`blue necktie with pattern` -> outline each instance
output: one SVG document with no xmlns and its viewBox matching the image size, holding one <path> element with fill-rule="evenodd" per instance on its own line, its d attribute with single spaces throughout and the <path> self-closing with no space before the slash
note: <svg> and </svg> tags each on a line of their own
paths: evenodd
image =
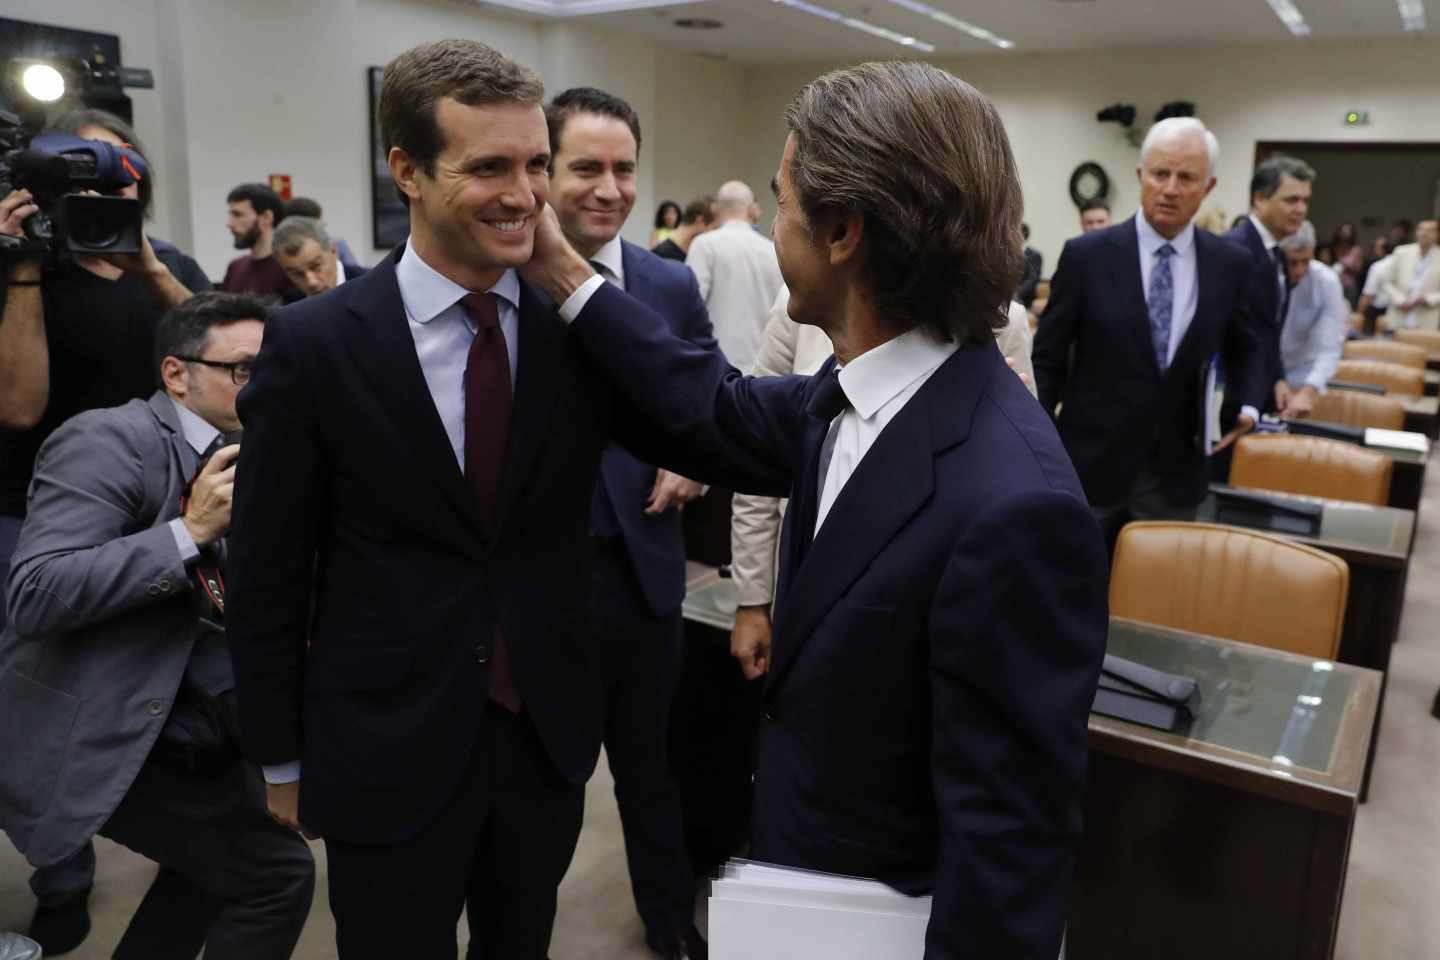
<svg viewBox="0 0 1440 960">
<path fill-rule="evenodd" d="M 1152 271 L 1147 299 L 1147 304 L 1153 341 L 1159 368 L 1163 371 L 1167 368 L 1171 333 L 1174 287 L 1170 258 L 1175 252 L 1174 247 L 1167 243 L 1160 247 L 1155 254 L 1157 258 Z"/>
</svg>

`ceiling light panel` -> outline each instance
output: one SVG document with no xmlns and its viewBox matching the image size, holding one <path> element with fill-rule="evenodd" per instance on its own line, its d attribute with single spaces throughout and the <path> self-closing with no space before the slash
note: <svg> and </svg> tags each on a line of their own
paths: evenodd
<svg viewBox="0 0 1440 960">
<path fill-rule="evenodd" d="M 857 18 L 847 16 L 837 11 L 803 0 L 772 0 L 777 4 L 827 20 L 898 44 L 919 52 L 932 53 L 936 49 L 934 45 L 921 41 L 914 37 L 899 33 Z"/>
<path fill-rule="evenodd" d="M 1427 24 L 1423 0 L 1398 0 L 1398 6 L 1403 28 L 1406 32 L 1414 32 L 1425 31 Z"/>
<path fill-rule="evenodd" d="M 1308 37 L 1311 32 L 1310 27 L 1301 13 L 1291 0 L 1266 0 L 1276 15 L 1293 35 L 1299 37 Z"/>
<path fill-rule="evenodd" d="M 1013 41 L 997 36 L 993 32 L 916 0 L 888 0 L 891 4 L 921 15 L 941 24 L 964 33 L 974 38 L 991 44 L 1001 49 L 1011 50 L 1016 46 Z M 1411 2 L 1411 0 L 1401 0 L 1401 2 Z"/>
</svg>

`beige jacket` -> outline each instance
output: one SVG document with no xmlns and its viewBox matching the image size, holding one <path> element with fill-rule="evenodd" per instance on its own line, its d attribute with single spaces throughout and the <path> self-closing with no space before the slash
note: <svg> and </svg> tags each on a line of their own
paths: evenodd
<svg viewBox="0 0 1440 960">
<path fill-rule="evenodd" d="M 1382 282 L 1390 306 L 1385 318 L 1388 329 L 1415 328 L 1430 330 L 1440 329 L 1440 244 L 1432 248 L 1430 261 L 1422 276 L 1416 277 L 1417 268 L 1422 261 L 1417 243 L 1401 245 L 1395 249 Z M 1398 305 L 1416 295 L 1424 299 L 1421 305 L 1409 312 L 1399 309 Z"/>
<path fill-rule="evenodd" d="M 767 606 L 773 601 L 776 561 L 781 525 L 786 505 L 785 499 L 735 494 L 732 507 L 732 574 L 742 606 Z M 818 327 L 794 322 L 788 315 L 788 289 L 783 286 L 769 312 L 752 373 L 757 376 L 811 375 L 834 353 L 830 340 Z M 1017 302 L 1010 303 L 1007 326 L 997 335 L 997 345 L 1004 355 L 1014 360 L 1016 373 L 1023 373 L 1032 396 L 1036 391 L 1031 355 L 1032 337 L 1025 308 Z"/>
</svg>

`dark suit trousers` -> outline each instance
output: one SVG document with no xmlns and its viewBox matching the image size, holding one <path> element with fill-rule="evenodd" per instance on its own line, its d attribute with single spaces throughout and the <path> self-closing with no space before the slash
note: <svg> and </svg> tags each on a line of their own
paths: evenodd
<svg viewBox="0 0 1440 960">
<path fill-rule="evenodd" d="M 432 960 L 456 957 L 456 928 L 462 909 L 468 909 L 470 960 L 545 960 L 556 910 L 556 890 L 573 856 L 583 817 L 583 788 L 565 780 L 555 768 L 526 713 L 515 716 L 490 703 L 469 772 L 440 814 L 415 837 L 396 845 L 368 846 L 327 839 L 331 908 L 336 921 L 339 956 L 344 960 L 408 958 Z M 424 790 L 427 784 L 415 783 L 410 788 Z"/>
<path fill-rule="evenodd" d="M 300 836 L 272 821 L 266 809 L 263 780 L 257 768 L 244 762 L 234 764 L 227 773 L 214 777 L 200 776 L 152 755 L 100 833 L 159 863 L 163 869 L 136 914 L 116 956 L 141 956 L 145 944 L 171 942 L 177 949 L 148 953 L 152 957 L 185 955 L 182 944 L 193 944 L 193 921 L 175 919 L 176 900 L 209 914 L 204 939 L 206 960 L 283 960 L 290 957 L 312 906 L 315 867 L 308 847 Z"/>
<path fill-rule="evenodd" d="M 694 918 L 694 879 L 685 850 L 681 794 L 667 762 L 670 706 L 679 677 L 684 641 L 683 623 L 679 612 L 663 617 L 654 616 L 643 597 L 621 540 L 595 541 L 600 546 L 592 579 L 591 617 L 595 633 L 595 662 L 601 666 L 603 682 L 604 744 L 614 780 L 634 898 L 647 929 L 660 936 L 690 929 Z"/>
<path fill-rule="evenodd" d="M 1092 511 L 1104 534 L 1108 555 L 1112 557 L 1118 536 L 1124 525 L 1133 521 L 1194 521 L 1198 510 L 1198 504 L 1183 505 L 1172 503 L 1160 488 L 1160 482 L 1147 467 L 1140 475 L 1132 486 L 1131 496 L 1117 503 L 1105 505 L 1092 505 Z"/>
</svg>

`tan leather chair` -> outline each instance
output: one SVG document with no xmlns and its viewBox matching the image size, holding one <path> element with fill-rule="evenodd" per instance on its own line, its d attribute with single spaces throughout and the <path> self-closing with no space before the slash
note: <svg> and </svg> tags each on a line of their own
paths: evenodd
<svg viewBox="0 0 1440 960">
<path fill-rule="evenodd" d="M 1400 366 L 1396 364 L 1377 360 L 1342 359 L 1338 364 L 1332 380 L 1381 385 L 1388 393 L 1418 396 L 1423 395 L 1424 383 L 1424 370 Z"/>
<path fill-rule="evenodd" d="M 1424 371 L 1429 353 L 1425 348 L 1417 345 L 1387 340 L 1350 340 L 1344 345 L 1343 356 L 1347 358 L 1375 360 L 1394 363 Z"/>
<path fill-rule="evenodd" d="M 1414 329 L 1400 329 L 1395 331 L 1394 339 L 1404 343 L 1422 346 L 1429 352 L 1440 353 L 1440 331 L 1434 331 Z"/>
<path fill-rule="evenodd" d="M 1358 391 L 1332 389 L 1317 398 L 1310 419 L 1359 427 L 1374 427 L 1384 429 L 1403 430 L 1405 422 L 1405 407 L 1403 402 L 1393 397 L 1372 395 Z"/>
<path fill-rule="evenodd" d="M 1233 486 L 1277 491 L 1384 506 L 1388 503 L 1393 465 L 1392 457 L 1350 443 L 1313 436 L 1272 434 L 1245 436 L 1236 443 L 1229 479 Z"/>
<path fill-rule="evenodd" d="M 1111 574 L 1109 602 L 1112 615 L 1329 660 L 1338 654 L 1345 613 L 1349 574 L 1346 562 L 1330 554 L 1268 534 L 1223 525 L 1173 522 L 1135 522 L 1124 527 L 1119 535 Z"/>
</svg>

